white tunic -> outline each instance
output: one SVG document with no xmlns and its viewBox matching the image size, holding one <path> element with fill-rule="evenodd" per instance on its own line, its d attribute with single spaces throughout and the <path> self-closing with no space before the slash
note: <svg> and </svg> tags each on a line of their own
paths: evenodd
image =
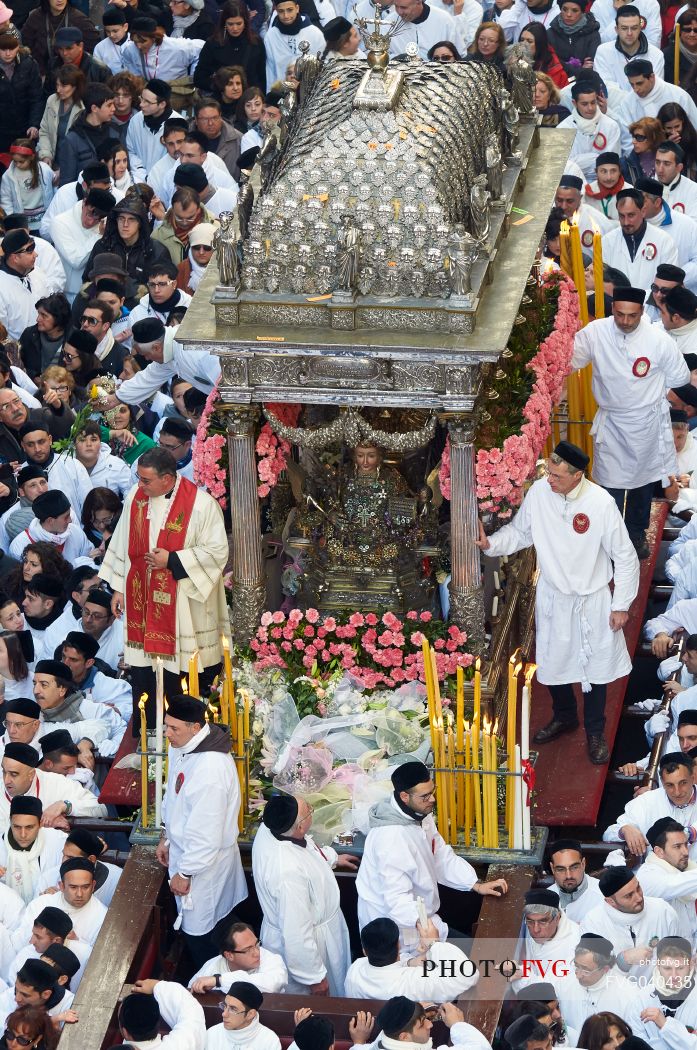
<svg viewBox="0 0 697 1050">
<path fill-rule="evenodd" d="M 662 34 L 662 28 L 659 3 L 655 0 L 638 0 L 635 4 L 646 24 L 644 31 L 651 44 L 657 48 L 661 46 Z M 615 9 L 612 0 L 595 0 L 591 8 L 591 12 L 599 23 L 601 40 L 606 41 L 613 41 L 616 36 Z"/>
<path fill-rule="evenodd" d="M 664 186 L 663 200 L 675 211 L 685 214 L 697 220 L 697 185 L 690 179 L 681 174 L 670 186 Z"/>
<path fill-rule="evenodd" d="M 599 880 L 591 876 L 585 875 L 585 881 L 586 887 L 584 891 L 566 903 L 562 901 L 561 906 L 568 917 L 578 924 L 591 909 L 604 900 L 599 888 Z M 548 887 L 553 892 L 559 894 L 560 889 L 555 882 Z"/>
<path fill-rule="evenodd" d="M 130 1045 L 139 1050 L 204 1050 L 206 1043 L 205 1016 L 201 1004 L 178 982 L 159 980 L 154 988 L 153 995 L 159 1007 L 162 1018 L 171 1030 L 166 1035 L 159 1035 L 153 1040 L 129 1040 Z"/>
<path fill-rule="evenodd" d="M 181 909 L 182 897 L 176 897 L 184 932 L 198 936 L 210 932 L 218 921 L 226 917 L 248 894 L 237 842 L 240 797 L 238 777 L 231 754 L 208 748 L 218 727 L 205 725 L 183 748 L 169 748 L 167 788 L 163 802 L 163 821 L 169 846 L 169 878 L 178 873 L 191 877 L 190 897 L 192 908 Z"/>
<path fill-rule="evenodd" d="M 92 545 L 80 527 L 70 522 L 66 531 L 64 543 L 55 545 L 63 547 L 61 551 L 65 560 L 73 564 L 76 558 L 89 555 Z M 41 526 L 35 517 L 24 530 L 19 533 L 11 542 L 9 552 L 12 557 L 20 561 L 25 547 L 37 540 Z M 55 542 L 51 540 L 47 542 Z"/>
<path fill-rule="evenodd" d="M 585 133 L 578 125 L 578 115 L 575 111 L 558 125 L 559 130 L 575 130 L 576 134 L 572 146 L 570 156 L 580 167 L 585 177 L 589 182 L 595 175 L 597 158 L 600 154 L 608 151 L 613 152 L 620 152 L 620 128 L 616 121 L 604 114 L 600 114 L 596 129 L 591 133 Z"/>
<path fill-rule="evenodd" d="M 62 892 L 42 894 L 29 903 L 23 915 L 21 923 L 13 934 L 13 942 L 17 951 L 29 943 L 36 918 L 45 907 L 55 907 L 65 912 L 72 919 L 74 933 L 80 939 L 93 947 L 107 914 L 107 907 L 93 896 L 80 908 L 75 907 L 67 902 Z"/>
<path fill-rule="evenodd" d="M 675 1011 L 674 1016 L 666 1018 L 666 1022 L 660 1030 L 654 1021 L 641 1021 L 640 1013 L 645 1009 L 658 1008 L 665 1016 L 666 1008 L 662 1003 L 652 980 L 647 986 L 639 989 L 637 996 L 638 1001 L 636 1010 L 628 1021 L 632 1030 L 633 1035 L 646 1041 L 657 1050 L 695 1050 L 695 1032 L 697 1028 L 697 990 L 693 989 Z"/>
<path fill-rule="evenodd" d="M 591 432 L 594 438 L 594 478 L 601 486 L 617 488 L 636 488 L 660 479 L 667 485 L 668 475 L 677 473 L 677 462 L 671 430 L 667 390 L 689 382 L 689 369 L 674 342 L 668 335 L 658 332 L 643 315 L 637 329 L 627 335 L 621 332 L 613 318 L 595 320 L 578 332 L 575 339 L 572 369 L 582 368 L 589 363 L 593 364 L 592 388 L 598 407 Z M 607 265 L 618 265 L 610 262 L 604 254 Z"/>
<path fill-rule="evenodd" d="M 665 901 L 645 896 L 643 911 L 633 915 L 622 913 L 612 907 L 605 901 L 589 912 L 580 925 L 583 933 L 592 932 L 605 937 L 612 943 L 616 953 L 636 947 L 654 946 L 662 937 L 678 935 L 678 922 L 674 911 Z M 646 966 L 642 964 L 629 970 L 633 974 L 646 973 Z"/>
<path fill-rule="evenodd" d="M 206 1031 L 206 1050 L 280 1050 L 281 1044 L 278 1035 L 269 1028 L 260 1023 L 257 1015 L 252 1022 L 244 1029 L 232 1031 L 226 1031 L 222 1023 L 215 1025 Z"/>
<path fill-rule="evenodd" d="M 523 976 L 514 980 L 514 986 L 518 990 L 540 981 L 551 981 L 557 973 L 571 971 L 574 958 L 574 953 L 580 939 L 580 929 L 578 924 L 574 922 L 562 910 L 557 931 L 553 937 L 540 942 L 536 941 L 530 934 L 523 920 L 520 959 L 528 961 L 527 970 L 523 969 Z M 529 966 L 536 961 L 540 966 Z"/>
<path fill-rule="evenodd" d="M 58 252 L 66 274 L 65 293 L 71 304 L 83 284 L 82 274 L 93 247 L 101 236 L 99 223 L 87 229 L 82 223 L 82 201 L 78 201 L 70 210 L 55 215 L 50 224 L 50 239 Z"/>
<path fill-rule="evenodd" d="M 651 227 L 657 226 L 673 240 L 677 251 L 678 261 L 677 265 L 684 269 L 686 276 L 684 282 L 685 287 L 694 292 L 697 287 L 697 222 L 688 215 L 670 208 L 664 201 L 662 209 L 656 217 L 647 220 Z"/>
<path fill-rule="evenodd" d="M 228 990 L 231 984 L 237 981 L 246 981 L 253 984 L 263 993 L 284 993 L 288 978 L 287 968 L 281 955 L 270 951 L 264 947 L 260 948 L 260 966 L 253 970 L 232 969 L 224 955 L 218 955 L 206 962 L 189 981 L 189 989 L 198 978 L 220 974 L 220 986 L 224 991 Z"/>
<path fill-rule="evenodd" d="M 24 329 L 36 324 L 37 314 L 35 304 L 37 300 L 49 294 L 49 280 L 36 266 L 32 272 L 23 279 L 0 269 L 0 319 L 7 329 L 9 337 L 18 341 Z"/>
<path fill-rule="evenodd" d="M 632 260 L 622 230 L 619 226 L 602 238 L 603 258 L 605 264 L 621 270 L 629 279 L 633 287 L 642 288 L 648 293 L 651 285 L 655 278 L 657 267 L 662 264 L 670 264 L 677 265 L 678 253 L 673 239 L 661 229 L 653 226 L 647 228 L 635 256 Z"/>
<path fill-rule="evenodd" d="M 697 946 L 697 867 L 694 863 L 684 872 L 679 871 L 667 862 L 660 859 L 651 851 L 643 864 L 637 869 L 636 876 L 645 895 L 662 899 L 668 902 L 676 913 L 679 925 L 679 934 L 691 942 L 694 951 Z"/>
<path fill-rule="evenodd" d="M 58 829 L 47 827 L 40 828 L 38 837 L 30 850 L 18 850 L 9 846 L 7 840 L 9 828 L 0 839 L 0 866 L 6 871 L 2 881 L 16 892 L 27 902 L 40 892 L 39 885 L 42 873 L 60 866 L 62 862 L 62 850 L 68 834 Z"/>
<path fill-rule="evenodd" d="M 628 1021 L 628 1015 L 635 1015 L 638 1003 L 636 987 L 614 967 L 591 987 L 584 987 L 579 983 L 573 971 L 568 976 L 552 981 L 558 993 L 559 1005 L 565 1022 L 579 1032 L 587 1018 L 596 1013 L 610 1011 L 620 1016 L 623 1020 Z"/>
<path fill-rule="evenodd" d="M 62 491 L 69 501 L 78 522 L 81 518 L 82 508 L 85 499 L 91 490 L 91 486 L 86 469 L 78 460 L 66 455 L 53 453 L 49 462 L 40 464 L 41 469 L 47 472 L 48 480 L 48 489 L 54 491 Z"/>
<path fill-rule="evenodd" d="M 101 819 L 107 816 L 107 808 L 99 803 L 94 795 L 75 781 L 63 775 L 37 769 L 35 779 L 30 788 L 25 794 L 32 797 L 39 797 L 42 802 L 44 811 L 55 802 L 68 801 L 72 803 L 71 815 L 96 819 Z M 9 825 L 10 802 L 5 791 L 0 793 L 0 832 L 5 833 Z"/>
<path fill-rule="evenodd" d="M 301 27 L 298 32 L 291 34 L 282 33 L 273 19 L 264 39 L 266 54 L 266 81 L 269 86 L 275 82 L 284 80 L 289 65 L 297 60 L 300 54 L 299 45 L 302 41 L 306 41 L 311 45 L 308 55 L 323 54 L 325 47 L 325 41 L 321 30 L 317 26 L 310 24 L 306 16 L 302 16 L 302 22 Z"/>
<path fill-rule="evenodd" d="M 474 869 L 464 858 L 458 857 L 438 832 L 433 816 L 429 815 L 422 821 L 411 820 L 399 808 L 392 796 L 371 809 L 371 826 L 365 841 L 363 856 L 356 880 L 358 899 L 358 919 L 360 929 L 375 918 L 388 917 L 404 930 L 415 930 L 419 915 L 418 897 L 422 897 L 427 915 L 434 921 L 442 941 L 447 937 L 447 926 L 437 914 L 440 904 L 438 883 L 460 890 L 471 890 L 478 878 Z M 390 811 L 394 811 L 394 822 L 390 821 Z M 376 813 L 380 822 L 374 820 Z"/>
<path fill-rule="evenodd" d="M 404 54 L 408 43 L 416 43 L 422 62 L 427 59 L 428 51 L 437 43 L 441 41 L 448 41 L 454 44 L 461 55 L 465 55 L 466 47 L 460 31 L 460 26 L 454 17 L 446 11 L 426 4 L 423 11 L 428 6 L 428 13 L 425 19 L 417 23 L 406 21 L 393 37 L 390 44 L 390 55 L 395 56 Z"/>
<path fill-rule="evenodd" d="M 658 78 L 663 78 L 664 66 L 664 57 L 662 51 L 649 42 L 647 52 L 642 54 L 628 57 L 616 46 L 617 38 L 601 44 L 598 48 L 593 59 L 593 68 L 605 82 L 611 81 L 615 83 L 625 91 L 630 91 L 631 87 L 625 72 L 626 65 L 635 58 L 639 58 L 650 61 Z"/>
<path fill-rule="evenodd" d="M 684 827 L 697 826 L 697 793 L 694 789 L 690 802 L 685 807 L 677 807 L 671 803 L 663 787 L 658 787 L 633 798 L 627 802 L 624 811 L 603 834 L 603 841 L 615 841 L 620 838 L 619 831 L 625 826 L 637 827 L 644 835 L 659 818 L 670 816 Z M 697 859 L 697 843 L 689 847 L 691 859 Z"/>
<path fill-rule="evenodd" d="M 646 639 L 651 640 L 660 633 L 666 633 L 670 635 L 681 627 L 685 629 L 689 635 L 697 632 L 697 599 L 684 599 L 677 602 L 668 610 L 662 614 L 646 622 L 644 629 Z"/>
<path fill-rule="evenodd" d="M 484 553 L 493 557 L 511 554 L 526 547 L 535 545 L 540 573 L 536 596 L 536 655 L 539 682 L 549 685 L 582 682 L 585 690 L 592 684 L 608 683 L 630 672 L 631 664 L 622 631 L 613 632 L 609 625 L 610 611 L 628 611 L 637 593 L 639 574 L 638 560 L 615 502 L 607 492 L 585 479 L 566 497 L 553 493 L 547 479 L 540 479 L 532 485 L 513 521 L 490 538 L 490 546 Z M 613 576 L 613 561 L 615 589 L 612 596 L 608 586 Z"/>
<path fill-rule="evenodd" d="M 345 996 L 351 998 L 387 1000 L 399 995 L 418 1001 L 442 1003 L 454 1000 L 476 984 L 479 976 L 474 963 L 453 943 L 434 942 L 429 949 L 426 958 L 416 966 L 409 966 L 406 958 L 384 966 L 374 966 L 364 957 L 353 962 L 347 974 L 345 984 Z M 424 968 L 427 962 L 436 963 L 435 967 L 426 974 Z"/>
<path fill-rule="evenodd" d="M 290 841 L 277 839 L 263 824 L 255 835 L 252 851 L 253 874 L 258 897 L 264 916 L 261 931 L 261 940 L 269 949 L 282 955 L 288 968 L 289 978 L 287 992 L 292 994 L 307 993 L 310 986 L 328 978 L 330 995 L 343 995 L 345 976 L 351 960 L 348 929 L 340 907 L 339 889 L 331 867 L 336 861 L 336 852 L 328 846 L 320 849 L 308 835 L 305 848 Z"/>
</svg>

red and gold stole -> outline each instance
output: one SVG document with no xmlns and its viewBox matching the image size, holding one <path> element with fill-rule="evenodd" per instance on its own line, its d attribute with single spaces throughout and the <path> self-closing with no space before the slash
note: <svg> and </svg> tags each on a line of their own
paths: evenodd
<svg viewBox="0 0 697 1050">
<path fill-rule="evenodd" d="M 170 657 L 176 654 L 176 602 L 177 582 L 169 569 L 149 569 L 144 557 L 150 551 L 148 509 L 149 498 L 139 486 L 131 505 L 128 555 L 130 563 L 126 584 L 126 606 L 127 644 L 143 649 L 147 655 Z M 167 516 L 160 531 L 156 546 L 171 552 L 181 550 L 184 545 L 197 490 L 196 486 L 186 478 L 180 478 L 176 494 L 172 497 Z"/>
</svg>

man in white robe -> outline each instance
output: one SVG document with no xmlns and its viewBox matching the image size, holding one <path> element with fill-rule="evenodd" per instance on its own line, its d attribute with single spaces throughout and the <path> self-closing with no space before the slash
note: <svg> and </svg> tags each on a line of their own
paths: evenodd
<svg viewBox="0 0 697 1050">
<path fill-rule="evenodd" d="M 627 1022 L 630 1011 L 636 1013 L 638 1002 L 635 986 L 615 968 L 613 944 L 605 937 L 592 933 L 584 933 L 580 938 L 574 954 L 571 973 L 554 981 L 562 1013 L 568 1024 L 579 1033 L 587 1018 L 599 1012 L 612 1011 Z"/>
<path fill-rule="evenodd" d="M 627 1020 L 634 1036 L 644 1040 L 658 1050 L 694 1050 L 697 1025 L 697 993 L 694 975 L 695 963 L 690 941 L 681 937 L 666 937 L 656 945 L 656 963 L 649 981 L 642 982 L 638 990 L 638 1011 L 632 1011 Z"/>
<path fill-rule="evenodd" d="M 189 989 L 198 994 L 217 989 L 227 991 L 234 981 L 247 981 L 253 983 L 262 992 L 279 993 L 284 991 L 288 980 L 287 969 L 281 955 L 262 947 L 254 929 L 246 923 L 235 922 L 229 929 L 223 940 L 221 953 L 208 960 L 189 981 Z"/>
<path fill-rule="evenodd" d="M 665 901 L 645 896 L 633 872 L 628 867 L 614 866 L 605 870 L 600 878 L 600 888 L 605 900 L 589 912 L 580 925 L 583 933 L 595 933 L 608 939 L 613 946 L 617 964 L 621 971 L 634 977 L 646 976 L 647 962 L 653 958 L 656 943 L 663 937 L 676 935 L 678 931 L 678 921 L 674 911 Z"/>
<path fill-rule="evenodd" d="M 361 931 L 361 940 L 364 956 L 351 963 L 345 982 L 345 995 L 349 998 L 386 1000 L 398 995 L 429 1002 L 442 1003 L 455 1000 L 477 983 L 479 976 L 475 963 L 454 943 L 443 943 L 438 938 L 438 930 L 432 922 L 421 934 L 417 956 L 401 959 L 399 949 L 400 929 L 393 920 L 386 918 L 371 920 Z"/>
<path fill-rule="evenodd" d="M 645 290 L 641 288 L 615 288 L 613 299 L 613 317 L 593 321 L 576 334 L 572 368 L 581 368 L 593 363 L 593 393 L 598 406 L 591 433 L 594 439 L 593 477 L 612 495 L 623 514 L 627 529 L 641 559 L 649 556 L 645 533 L 650 519 L 652 493 L 656 480 L 668 485 L 669 476 L 677 472 L 677 462 L 670 424 L 667 390 L 689 383 L 689 369 L 673 340 L 650 323 L 643 313 Z M 623 201 L 617 206 L 636 205 L 633 200 Z"/>
<path fill-rule="evenodd" d="M 609 494 L 583 476 L 589 459 L 581 449 L 565 441 L 559 443 L 547 464 L 547 478 L 534 482 L 513 521 L 488 538 L 480 525 L 479 547 L 489 556 L 509 555 L 534 544 L 540 573 L 536 594 L 536 654 L 538 680 L 549 687 L 553 703 L 552 720 L 534 736 L 535 743 L 546 743 L 579 726 L 572 683 L 580 680 L 584 696 L 584 722 L 591 761 L 603 765 L 610 758 L 604 736 L 606 685 L 632 670 L 622 630 L 628 619 L 628 610 L 638 590 L 639 564 L 617 506 Z M 609 592 L 614 563 L 614 593 Z"/>
<path fill-rule="evenodd" d="M 507 892 L 507 884 L 502 878 L 488 883 L 479 880 L 473 867 L 464 858 L 457 856 L 438 831 L 433 816 L 435 805 L 435 784 L 427 767 L 422 762 L 412 761 L 395 766 L 392 774 L 393 794 L 372 806 L 369 813 L 369 831 L 365 841 L 363 855 L 356 882 L 358 897 L 358 919 L 360 929 L 375 918 L 389 917 L 402 928 L 403 943 L 420 938 L 416 924 L 421 914 L 419 898 L 423 901 L 426 916 L 432 920 L 442 940 L 448 937 L 448 927 L 438 914 L 440 903 L 438 884 L 483 895 L 501 896 Z"/>
<path fill-rule="evenodd" d="M 598 880 L 586 874 L 586 861 L 583 855 L 580 841 L 573 839 L 559 839 L 550 846 L 548 851 L 550 871 L 555 881 L 549 888 L 552 892 L 558 894 L 561 908 L 572 921 L 579 923 L 589 910 L 602 901 Z"/>
<path fill-rule="evenodd" d="M 620 148 L 620 129 L 616 121 L 603 113 L 599 106 L 593 85 L 582 81 L 573 84 L 571 91 L 574 112 L 558 125 L 559 129 L 572 130 L 576 132 L 572 146 L 570 156 L 580 167 L 587 181 L 591 181 L 595 175 L 597 158 L 606 151 L 618 152 Z"/>
<path fill-rule="evenodd" d="M 627 803 L 624 811 L 603 834 L 603 840 L 611 842 L 621 839 L 635 856 L 643 856 L 648 848 L 646 833 L 661 817 L 670 816 L 687 829 L 697 826 L 697 791 L 692 780 L 692 757 L 677 752 L 664 755 L 659 762 L 659 787 L 636 796 Z M 690 849 L 690 856 L 697 860 L 697 844 L 693 843 Z"/>
<path fill-rule="evenodd" d="M 684 826 L 670 817 L 664 817 L 657 820 L 645 834 L 651 848 L 645 861 L 637 870 L 637 879 L 646 895 L 663 899 L 673 907 L 679 921 L 679 934 L 690 942 L 694 949 L 697 945 L 697 863 L 690 860 L 687 835 Z"/>
<path fill-rule="evenodd" d="M 190 657 L 197 650 L 203 673 L 202 688 L 215 674 L 222 658 L 221 637 L 229 635 L 229 620 L 222 575 L 230 553 L 221 506 L 213 497 L 177 474 L 176 461 L 170 452 L 158 447 L 143 454 L 138 461 L 139 486 L 129 493 L 99 572 L 113 590 L 112 612 L 125 623 L 125 661 L 131 666 L 134 696 L 144 693 L 155 696 L 153 664 L 156 655 L 164 659 L 166 694 L 180 692 L 179 677 L 188 671 Z M 134 564 L 130 559 L 136 542 L 141 550 Z"/>
<path fill-rule="evenodd" d="M 9 827 L 0 841 L 0 878 L 18 894 L 27 905 L 37 894 L 42 873 L 60 865 L 62 861 L 62 850 L 67 837 L 65 832 L 50 827 L 42 828 L 40 823 L 44 808 L 40 799 L 20 794 L 11 800 Z"/>
<path fill-rule="evenodd" d="M 659 265 L 678 265 L 678 250 L 674 241 L 663 229 L 647 223 L 644 196 L 640 190 L 633 187 L 620 190 L 616 196 L 619 225 L 603 238 L 603 260 L 605 265 L 616 268 L 626 275 L 635 288 L 643 289 L 646 297 L 649 293 Z"/>
<path fill-rule="evenodd" d="M 538 981 L 554 981 L 555 977 L 570 971 L 576 947 L 580 938 L 580 929 L 578 924 L 570 919 L 560 907 L 557 895 L 549 889 L 530 889 L 524 896 L 523 921 L 523 931 L 520 943 L 520 957 L 513 987 L 518 991 Z"/>
<path fill-rule="evenodd" d="M 214 954 L 213 930 L 248 894 L 237 842 L 240 797 L 238 777 L 230 750 L 230 740 L 228 728 L 206 722 L 204 704 L 193 697 L 170 695 L 165 718 L 165 733 L 170 745 L 169 751 L 167 787 L 163 802 L 163 831 L 156 853 L 159 862 L 168 869 L 170 888 L 176 899 L 184 935 L 192 961 L 198 969 Z"/>
<path fill-rule="evenodd" d="M 106 807 L 98 802 L 96 796 L 76 781 L 60 774 L 39 770 L 40 757 L 36 749 L 27 744 L 9 743 L 5 747 L 2 763 L 4 790 L 0 795 L 0 830 L 3 834 L 9 826 L 11 800 L 18 795 L 27 795 L 41 799 L 43 806 L 43 825 L 68 829 L 67 817 L 71 815 L 101 819 L 107 816 Z"/>
<path fill-rule="evenodd" d="M 255 886 L 264 917 L 261 932 L 261 941 L 272 951 L 281 954 L 287 967 L 289 977 L 286 992 L 293 994 L 343 995 L 345 976 L 351 960 L 348 929 L 340 907 L 339 889 L 332 869 L 339 866 L 353 870 L 356 860 L 348 855 L 339 855 L 330 847 L 318 847 L 308 833 L 311 826 L 312 810 L 305 800 L 285 795 L 274 795 L 267 803 L 252 848 L 252 863 Z"/>
<path fill-rule="evenodd" d="M 42 894 L 29 903 L 23 914 L 21 922 L 12 935 L 13 942 L 17 951 L 30 942 L 35 920 L 45 907 L 55 907 L 65 911 L 72 921 L 74 931 L 79 940 L 93 946 L 107 914 L 107 907 L 94 896 L 96 886 L 94 865 L 85 859 L 71 858 L 62 864 L 60 870 L 60 892 Z"/>
<path fill-rule="evenodd" d="M 206 1038 L 205 1016 L 201 1005 L 179 982 L 148 979 L 137 981 L 133 986 L 133 992 L 122 1000 L 118 1017 L 120 1032 L 124 1042 L 138 1050 L 150 1050 L 153 1046 L 163 1050 L 204 1050 Z M 162 1020 L 171 1029 L 166 1035 L 159 1035 Z"/>
<path fill-rule="evenodd" d="M 257 987 L 249 982 L 236 981 L 225 994 L 222 1004 L 222 1023 L 213 1026 L 206 1031 L 206 1050 L 229 1050 L 231 1045 L 241 1050 L 247 1047 L 251 1050 L 280 1050 L 281 1044 L 278 1035 L 271 1029 L 261 1024 L 258 1012 L 263 1002 L 263 996 Z"/>
</svg>

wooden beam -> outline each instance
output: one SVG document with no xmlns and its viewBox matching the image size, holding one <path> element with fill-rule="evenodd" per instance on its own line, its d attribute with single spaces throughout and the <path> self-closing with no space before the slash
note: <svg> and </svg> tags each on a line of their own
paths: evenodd
<svg viewBox="0 0 697 1050">
<path fill-rule="evenodd" d="M 104 1044 L 113 1022 L 115 1009 L 123 984 L 135 979 L 144 951 L 151 947 L 157 928 L 155 920 L 156 903 L 165 879 L 165 869 L 156 861 L 154 849 L 134 845 L 81 981 L 73 1006 L 80 1019 L 78 1023 L 64 1026 L 59 1043 L 60 1050 L 99 1050 Z"/>
</svg>

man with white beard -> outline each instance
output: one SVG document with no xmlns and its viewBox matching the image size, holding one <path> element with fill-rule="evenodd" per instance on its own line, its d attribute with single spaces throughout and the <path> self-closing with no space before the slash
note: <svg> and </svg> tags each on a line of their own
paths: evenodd
<svg viewBox="0 0 697 1050">
<path fill-rule="evenodd" d="M 637 879 L 646 895 L 663 899 L 671 905 L 678 919 L 680 935 L 690 941 L 693 948 L 697 947 L 697 863 L 689 859 L 688 837 L 684 827 L 671 817 L 662 817 L 648 829 L 646 836 L 652 848 L 645 861 L 637 870 Z"/>
<path fill-rule="evenodd" d="M 581 931 L 595 933 L 607 938 L 613 946 L 619 968 L 622 972 L 636 976 L 646 973 L 646 963 L 653 957 L 654 947 L 657 938 L 678 935 L 678 922 L 674 910 L 664 901 L 650 897 L 645 898 L 639 882 L 633 872 L 625 866 L 615 866 L 606 869 L 600 877 L 599 886 L 605 900 L 589 912 L 581 924 Z"/>
<path fill-rule="evenodd" d="M 570 920 L 578 922 L 597 904 L 602 901 L 598 880 L 586 874 L 586 861 L 583 856 L 580 842 L 574 839 L 561 839 L 554 842 L 549 848 L 549 868 L 555 883 L 548 888 L 559 895 L 561 907 Z"/>
<path fill-rule="evenodd" d="M 516 990 L 539 979 L 551 980 L 552 974 L 542 973 L 529 966 L 530 961 L 540 961 L 544 967 L 551 967 L 552 961 L 568 971 L 573 961 L 575 948 L 580 939 L 581 932 L 578 924 L 570 919 L 561 908 L 557 894 L 548 889 L 532 889 L 525 894 L 523 913 L 524 934 L 522 938 L 521 959 L 529 962 L 522 966 L 522 977 L 515 981 Z"/>
</svg>

